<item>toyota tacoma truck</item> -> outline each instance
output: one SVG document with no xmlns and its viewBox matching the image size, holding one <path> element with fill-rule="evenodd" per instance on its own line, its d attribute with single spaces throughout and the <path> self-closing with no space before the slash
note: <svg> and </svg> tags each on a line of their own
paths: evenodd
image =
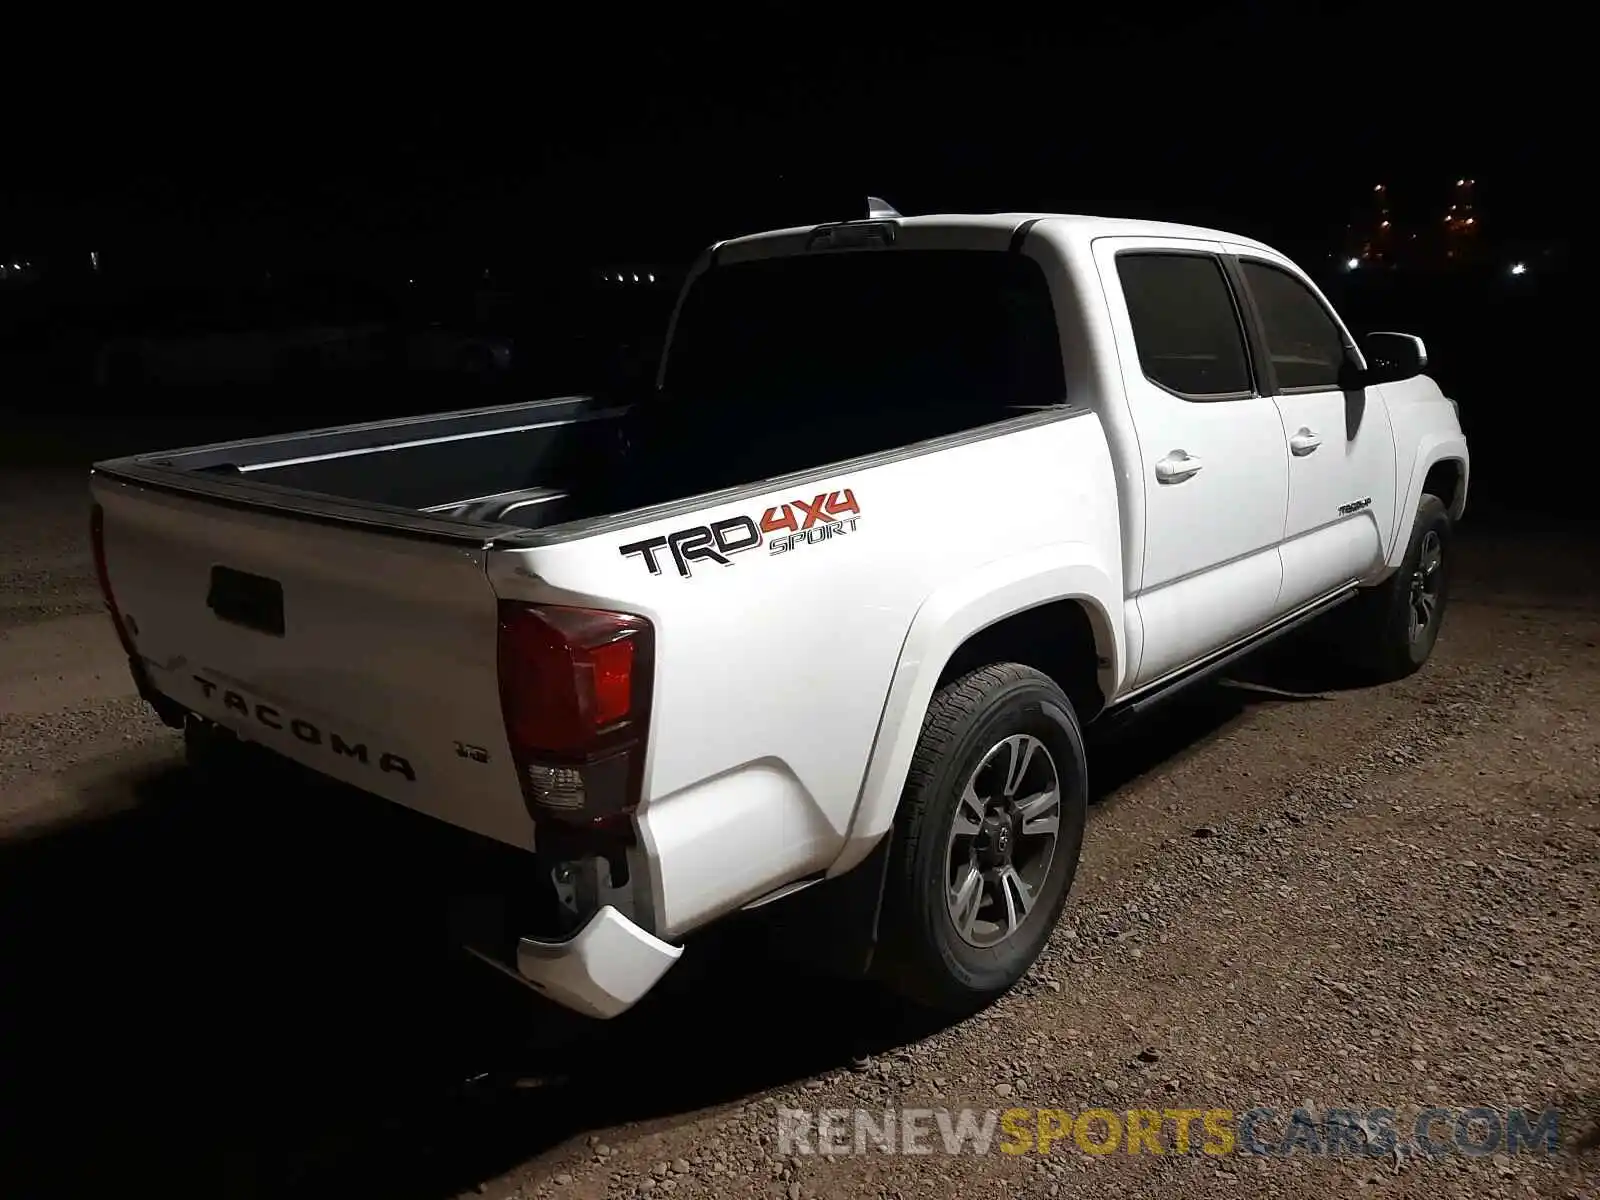
<svg viewBox="0 0 1600 1200">
<path fill-rule="evenodd" d="M 1408 675 L 1428 660 L 1445 611 L 1453 529 L 1466 504 L 1470 462 L 1456 407 L 1426 374 L 1421 340 L 1391 331 L 1354 336 L 1303 270 L 1267 245 L 1220 231 L 1140 221 L 1042 214 L 903 216 L 878 202 L 857 219 L 741 237 L 712 246 L 689 273 L 673 312 L 659 369 L 642 393 L 566 397 L 120 458 L 92 468 L 92 541 L 104 598 L 141 693 L 202 763 L 244 741 L 493 842 L 517 861 L 505 906 L 466 949 L 569 1009 L 601 1019 L 622 1014 L 658 985 L 698 930 L 765 904 L 914 1001 L 958 1012 L 980 1006 L 1013 985 L 1040 953 L 1066 902 L 1085 833 L 1088 724 L 1133 716 L 1268 641 L 1315 620 L 1336 657 L 1376 682 Z"/>
</svg>

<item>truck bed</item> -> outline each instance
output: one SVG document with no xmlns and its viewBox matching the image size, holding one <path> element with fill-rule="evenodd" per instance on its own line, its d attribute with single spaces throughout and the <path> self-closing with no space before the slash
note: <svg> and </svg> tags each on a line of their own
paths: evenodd
<svg viewBox="0 0 1600 1200">
<path fill-rule="evenodd" d="M 720 494 L 814 472 L 826 465 L 901 453 L 918 443 L 973 431 L 966 413 L 910 396 L 849 421 L 730 427 L 727 410 L 655 401 L 632 403 L 585 394 L 427 416 L 402 418 L 131 456 L 95 464 L 96 475 L 125 484 L 313 522 L 371 526 L 393 533 L 486 546 L 549 539 L 705 504 Z M 1017 416 L 1035 409 L 1015 406 Z"/>
<path fill-rule="evenodd" d="M 526 530 L 573 518 L 570 503 L 573 492 L 616 460 L 625 406 L 588 396 L 564 396 L 516 404 L 351 425 L 127 457 L 96 464 L 97 473 L 144 486 L 197 493 L 227 503 L 381 525 L 410 532 L 481 541 L 509 528 Z"/>
</svg>

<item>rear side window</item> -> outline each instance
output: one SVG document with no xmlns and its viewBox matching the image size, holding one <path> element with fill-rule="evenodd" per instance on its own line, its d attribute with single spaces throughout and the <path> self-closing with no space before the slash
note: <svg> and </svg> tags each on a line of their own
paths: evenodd
<svg viewBox="0 0 1600 1200">
<path fill-rule="evenodd" d="M 1219 260 L 1206 254 L 1139 253 L 1118 254 L 1116 261 L 1143 372 L 1154 383 L 1184 398 L 1202 400 L 1235 398 L 1252 394 L 1252 384 L 1244 337 L 1233 295 Z"/>
<path fill-rule="evenodd" d="M 1243 260 L 1240 265 L 1260 320 L 1267 351 L 1280 390 L 1337 388 L 1345 351 L 1343 334 L 1318 298 L 1302 281 L 1277 267 L 1253 260 Z"/>
</svg>

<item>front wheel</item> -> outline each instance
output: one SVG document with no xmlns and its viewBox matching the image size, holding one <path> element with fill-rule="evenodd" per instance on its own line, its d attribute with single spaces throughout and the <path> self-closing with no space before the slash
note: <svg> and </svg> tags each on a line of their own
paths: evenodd
<svg viewBox="0 0 1600 1200">
<path fill-rule="evenodd" d="M 1425 493 L 1421 498 L 1402 565 L 1392 576 L 1348 605 L 1341 631 L 1342 650 L 1364 680 L 1376 683 L 1396 681 L 1417 672 L 1430 657 L 1440 632 L 1448 598 L 1453 528 L 1447 507 L 1440 498 Z"/>
<path fill-rule="evenodd" d="M 1015 663 L 981 668 L 941 688 L 929 706 L 897 816 L 884 901 L 880 946 L 886 981 L 911 1001 L 955 1013 L 974 1010 L 1009 990 L 1039 957 L 1063 909 L 1079 861 L 1087 806 L 1087 780 L 1082 733 L 1070 702 L 1058 686 L 1042 673 Z"/>
</svg>

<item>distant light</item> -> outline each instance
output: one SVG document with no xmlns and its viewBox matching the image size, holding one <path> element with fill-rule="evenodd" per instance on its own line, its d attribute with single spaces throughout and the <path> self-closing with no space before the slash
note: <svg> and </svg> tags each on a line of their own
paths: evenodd
<svg viewBox="0 0 1600 1200">
<path fill-rule="evenodd" d="M 21 272 L 23 266 L 19 263 L 13 263 L 11 266 L 13 271 Z"/>
<path fill-rule="evenodd" d="M 1387 228 L 1390 226 L 1390 222 L 1387 220 L 1382 220 L 1380 228 Z"/>
<path fill-rule="evenodd" d="M 639 277 L 637 273 L 632 275 L 632 280 L 635 284 L 639 282 Z"/>
<path fill-rule="evenodd" d="M 1345 267 L 1350 270 L 1356 270 L 1359 266 L 1359 260 L 1356 258 L 1351 258 L 1346 260 Z"/>
<path fill-rule="evenodd" d="M 1475 223 L 1475 218 L 1471 217 L 1466 218 L 1464 223 L 1467 225 L 1471 225 Z"/>
<path fill-rule="evenodd" d="M 1527 269 L 1525 264 L 1520 262 L 1512 265 L 1509 272 L 1513 275 L 1519 276 L 1525 274 Z"/>
<path fill-rule="evenodd" d="M 1375 185 L 1373 190 L 1376 192 L 1384 191 L 1385 185 L 1381 184 Z"/>
<path fill-rule="evenodd" d="M 1466 179 L 1458 179 L 1457 184 L 1458 187 L 1466 186 Z"/>
<path fill-rule="evenodd" d="M 648 282 L 653 283 L 655 282 L 655 277 L 653 273 L 647 276 Z"/>
</svg>

